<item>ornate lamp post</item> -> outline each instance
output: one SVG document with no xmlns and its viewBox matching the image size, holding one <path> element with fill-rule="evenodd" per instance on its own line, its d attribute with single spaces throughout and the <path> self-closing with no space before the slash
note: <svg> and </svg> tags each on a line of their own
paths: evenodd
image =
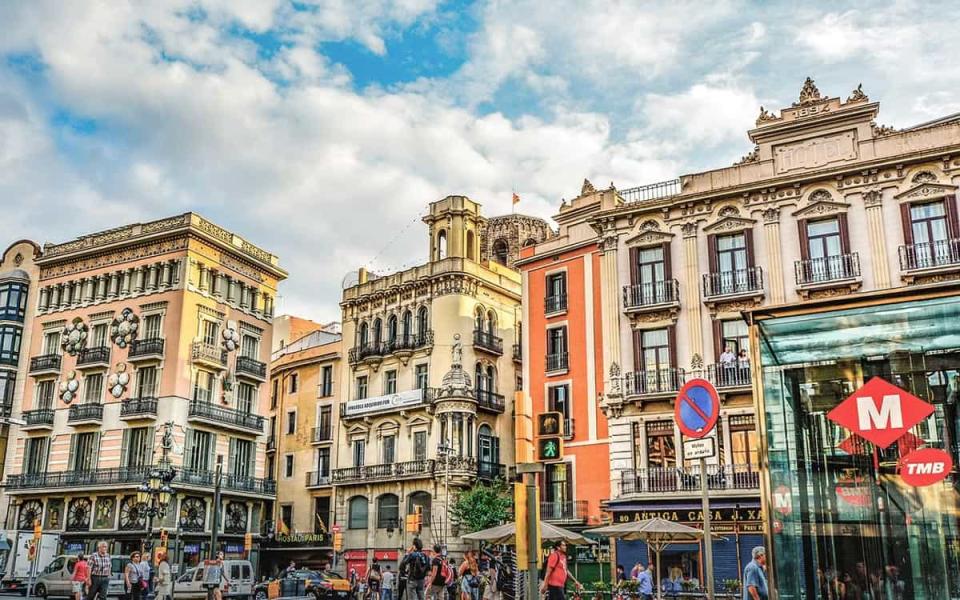
<svg viewBox="0 0 960 600">
<path fill-rule="evenodd" d="M 138 513 L 148 516 L 148 540 L 152 549 L 153 520 L 156 516 L 163 520 L 174 496 L 174 490 L 170 484 L 176 476 L 176 472 L 169 460 L 169 454 L 173 447 L 172 420 L 163 424 L 163 434 L 161 444 L 161 458 L 158 464 L 151 468 L 144 480 L 139 487 L 136 494 Z"/>
</svg>

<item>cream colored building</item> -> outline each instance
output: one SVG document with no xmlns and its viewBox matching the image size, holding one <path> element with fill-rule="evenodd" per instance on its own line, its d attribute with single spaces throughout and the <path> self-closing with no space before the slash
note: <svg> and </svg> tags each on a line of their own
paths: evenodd
<svg viewBox="0 0 960 600">
<path fill-rule="evenodd" d="M 405 271 L 379 276 L 360 270 L 358 282 L 343 290 L 343 344 L 348 347 L 346 368 L 340 382 L 341 399 L 333 483 L 336 491 L 335 522 L 343 528 L 347 563 L 362 569 L 374 551 L 380 561 L 394 561 L 413 536 L 404 531 L 404 517 L 422 505 L 424 524 L 422 539 L 428 544 L 439 542 L 458 548 L 458 526 L 444 511 L 455 492 L 478 481 L 505 477 L 513 459 L 513 396 L 520 383 L 520 275 L 509 266 L 521 244 L 538 242 L 550 234 L 547 223 L 519 215 L 485 219 L 478 204 L 463 196 L 451 196 L 431 204 L 427 217 L 429 262 Z"/>
</svg>

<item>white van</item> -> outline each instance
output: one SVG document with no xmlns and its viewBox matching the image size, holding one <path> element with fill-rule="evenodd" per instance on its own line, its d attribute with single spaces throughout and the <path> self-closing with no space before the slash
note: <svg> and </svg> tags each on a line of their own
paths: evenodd
<svg viewBox="0 0 960 600">
<path fill-rule="evenodd" d="M 76 555 L 58 555 L 38 574 L 34 586 L 34 595 L 41 598 L 54 597 L 68 597 L 72 596 L 71 578 L 77 559 Z M 117 597 L 125 595 L 125 586 L 122 578 L 124 565 L 129 561 L 124 557 L 115 556 L 111 558 L 112 575 L 108 585 L 108 596 Z"/>
<path fill-rule="evenodd" d="M 236 598 L 246 600 L 251 597 L 254 583 L 252 564 L 247 560 L 224 559 L 224 573 L 229 581 L 229 585 L 220 589 L 224 598 Z M 201 565 L 187 570 L 175 580 L 174 597 L 180 600 L 206 600 L 207 590 L 204 586 L 204 567 Z"/>
</svg>

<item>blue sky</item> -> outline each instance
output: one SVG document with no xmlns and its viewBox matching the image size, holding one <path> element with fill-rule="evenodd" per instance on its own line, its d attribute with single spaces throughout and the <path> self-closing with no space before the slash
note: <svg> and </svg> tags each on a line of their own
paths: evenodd
<svg viewBox="0 0 960 600">
<path fill-rule="evenodd" d="M 278 254 L 292 276 L 282 289 L 281 310 L 327 321 L 338 317 L 339 282 L 347 271 L 362 265 L 383 272 L 422 261 L 426 245 L 417 218 L 427 203 L 449 194 L 469 194 L 491 215 L 509 211 L 512 191 L 522 195 L 520 210 L 546 218 L 589 177 L 597 183 L 627 187 L 730 164 L 752 149 L 746 135 L 762 105 L 774 110 L 794 101 L 806 75 L 814 78 L 824 94 L 845 97 L 858 84 L 881 105 L 880 123 L 901 127 L 960 111 L 957 24 L 960 6 L 952 2 L 746 2 L 511 1 L 423 0 L 203 0 L 70 2 L 38 1 L 0 3 L 5 33 L 0 39 L 0 197 L 8 223 L 0 246 L 23 237 L 52 242 L 134 221 L 193 209 Z"/>
</svg>

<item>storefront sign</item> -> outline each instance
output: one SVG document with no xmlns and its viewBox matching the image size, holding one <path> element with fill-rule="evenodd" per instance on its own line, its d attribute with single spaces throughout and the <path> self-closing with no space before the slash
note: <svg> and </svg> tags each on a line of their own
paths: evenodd
<svg viewBox="0 0 960 600">
<path fill-rule="evenodd" d="M 934 412 L 934 406 L 878 377 L 874 377 L 827 414 L 828 418 L 848 429 L 881 448 L 887 448 L 911 428 Z"/>
<path fill-rule="evenodd" d="M 692 379 L 681 388 L 675 400 L 675 420 L 680 431 L 685 435 L 692 438 L 702 438 L 709 434 L 716 424 L 719 413 L 719 397 L 717 391 L 711 383 L 703 379 Z"/>
<path fill-rule="evenodd" d="M 311 544 L 323 544 L 328 542 L 328 535 L 320 533 L 293 533 L 291 534 L 277 534 L 275 537 L 276 542 L 284 545 L 288 544 L 292 545 Z"/>
<path fill-rule="evenodd" d="M 85 544 L 81 542 L 70 542 L 65 545 L 65 554 L 74 554 L 82 552 L 85 548 Z"/>
<path fill-rule="evenodd" d="M 244 552 L 244 548 L 243 544 L 227 544 L 225 547 L 225 553 L 230 554 L 241 554 Z"/>
<path fill-rule="evenodd" d="M 674 522 L 699 524 L 703 521 L 701 508 L 683 508 L 671 509 L 615 511 L 614 524 L 658 518 Z M 742 508 L 711 508 L 711 521 L 715 524 L 719 522 L 759 522 L 763 520 L 762 509 L 752 507 Z"/>
<path fill-rule="evenodd" d="M 394 394 L 371 398 L 352 400 L 345 403 L 343 413 L 346 416 L 352 416 L 369 413 L 395 409 L 397 408 L 419 404 L 423 401 L 423 389 L 415 389 L 401 392 Z"/>
<path fill-rule="evenodd" d="M 361 560 L 365 561 L 367 558 L 367 550 L 351 550 L 344 552 L 343 556 L 345 560 Z"/>
<path fill-rule="evenodd" d="M 792 512 L 792 492 L 787 486 L 781 485 L 774 490 L 772 501 L 773 508 L 779 513 L 784 516 L 789 516 Z"/>
<path fill-rule="evenodd" d="M 374 559 L 381 561 L 395 561 L 399 560 L 399 550 L 374 550 Z"/>
<path fill-rule="evenodd" d="M 907 485 L 918 487 L 931 485 L 942 480 L 952 471 L 953 463 L 949 454 L 942 450 L 930 448 L 913 451 L 901 461 L 900 476 Z"/>
<path fill-rule="evenodd" d="M 200 548 L 199 544 L 184 544 L 183 552 L 186 554 L 198 554 L 200 550 L 198 549 Z"/>
</svg>

